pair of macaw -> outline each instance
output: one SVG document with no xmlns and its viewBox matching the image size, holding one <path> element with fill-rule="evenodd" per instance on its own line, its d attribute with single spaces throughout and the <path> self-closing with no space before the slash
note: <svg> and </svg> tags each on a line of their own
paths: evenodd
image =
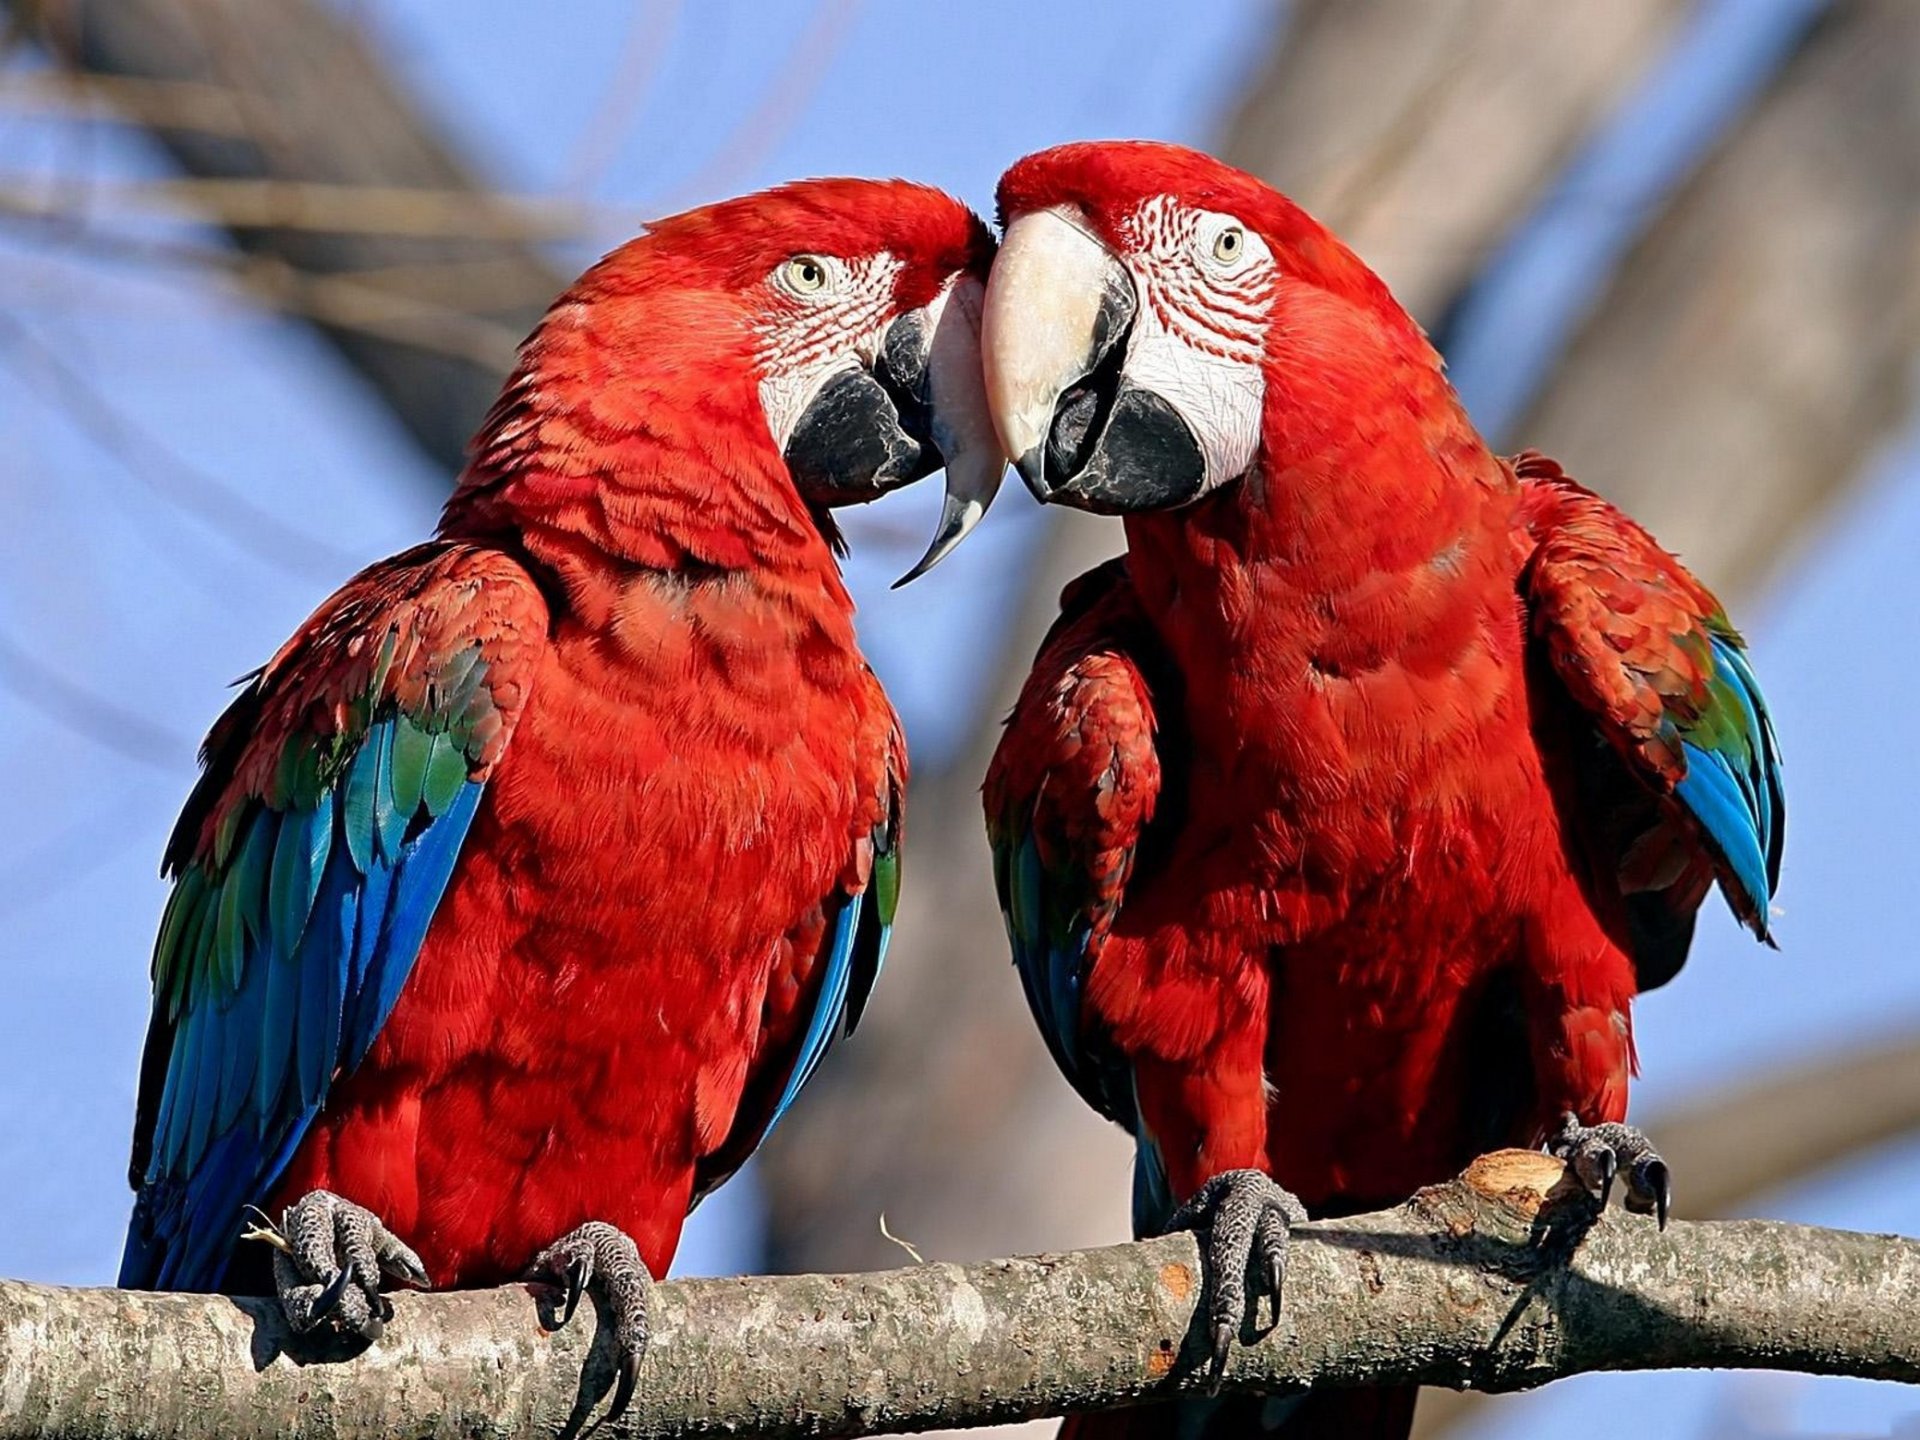
<svg viewBox="0 0 1920 1440">
<path fill-rule="evenodd" d="M 120 1281 L 133 1288 L 277 1290 L 293 1322 L 373 1333 L 388 1313 L 382 1278 L 466 1288 L 531 1276 L 602 1296 L 623 1361 L 616 1410 L 630 1398 L 646 1339 L 647 1277 L 665 1271 L 688 1209 L 749 1156 L 867 1001 L 896 911 L 906 758 L 898 721 L 856 646 L 831 513 L 946 467 L 948 495 L 929 565 L 980 519 L 1010 457 L 1039 499 L 1126 516 L 1128 552 L 1070 586 L 985 782 L 988 825 L 1016 964 L 1046 1044 L 1079 1093 L 1136 1138 L 1136 1228 L 1206 1230 L 1215 1372 L 1245 1317 L 1249 1269 L 1277 1304 L 1289 1222 L 1402 1197 L 1492 1145 L 1551 1143 L 1599 1191 L 1622 1171 L 1630 1204 L 1666 1213 L 1667 1168 L 1625 1116 L 1632 997 L 1675 973 L 1710 885 L 1765 939 L 1784 820 L 1774 737 L 1739 638 L 1712 597 L 1640 529 L 1537 455 L 1500 460 L 1472 430 L 1420 330 L 1351 252 L 1277 192 L 1203 155 L 1159 144 L 1066 145 L 1020 161 L 1001 182 L 1002 243 L 953 198 L 907 182 L 806 181 L 665 220 L 588 271 L 529 338 L 432 541 L 364 571 L 321 607 L 217 722 L 166 862 L 176 884 L 159 935 L 131 1174 L 138 1196 Z M 1313 1397 L 1285 1433 L 1404 1434 L 1410 1395 Z M 1088 1424 L 1244 1428 L 1277 1419 L 1216 1401 Z"/>
</svg>

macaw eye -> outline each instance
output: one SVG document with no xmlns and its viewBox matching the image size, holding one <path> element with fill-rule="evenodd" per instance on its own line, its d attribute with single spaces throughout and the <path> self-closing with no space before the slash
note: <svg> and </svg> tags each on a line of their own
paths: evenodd
<svg viewBox="0 0 1920 1440">
<path fill-rule="evenodd" d="M 828 270 L 824 261 L 818 257 L 810 255 L 799 255 L 788 260 L 783 267 L 782 273 L 786 286 L 796 294 L 805 295 L 816 294 L 826 287 L 828 280 Z"/>
<path fill-rule="evenodd" d="M 1213 258 L 1222 263 L 1231 263 L 1238 260 L 1245 251 L 1245 232 L 1238 226 L 1229 226 L 1221 231 L 1214 240 L 1212 247 Z"/>
</svg>

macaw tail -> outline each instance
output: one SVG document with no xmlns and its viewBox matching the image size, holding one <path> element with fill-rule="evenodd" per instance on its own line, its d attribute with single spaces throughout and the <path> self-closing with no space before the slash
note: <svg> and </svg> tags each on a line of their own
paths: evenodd
<svg viewBox="0 0 1920 1440">
<path fill-rule="evenodd" d="M 1058 1440 L 1406 1440 L 1411 1431 L 1418 1386 L 1377 1389 L 1344 1389 L 1281 1397 L 1231 1396 L 1215 1400 L 1198 1398 L 1065 1417 Z"/>
</svg>

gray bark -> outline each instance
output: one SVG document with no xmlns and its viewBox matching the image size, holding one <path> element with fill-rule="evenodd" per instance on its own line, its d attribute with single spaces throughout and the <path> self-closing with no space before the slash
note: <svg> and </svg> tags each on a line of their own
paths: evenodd
<svg viewBox="0 0 1920 1440">
<path fill-rule="evenodd" d="M 1410 312 L 1430 324 L 1469 281 L 1589 131 L 1656 54 L 1688 7 L 1682 0 L 1609 0 L 1605 3 L 1540 4 L 1533 0 L 1301 0 L 1280 45 L 1250 79 L 1246 96 L 1221 137 L 1220 154 L 1284 191 L 1337 233 L 1380 273 Z"/>
<path fill-rule="evenodd" d="M 1618 1209 L 1600 1217 L 1554 1159 L 1507 1150 L 1395 1210 L 1303 1227 L 1293 1247 L 1282 1321 L 1235 1354 L 1226 1382 L 1234 1390 L 1281 1392 L 1303 1386 L 1408 1382 L 1516 1390 L 1589 1369 L 1760 1367 L 1920 1382 L 1920 1243 L 1768 1222 L 1675 1223 L 1665 1232 Z M 853 1435 L 994 1423 L 1192 1392 L 1203 1382 L 1197 1247 L 1189 1236 L 968 1267 L 942 1263 L 876 1274 L 674 1282 L 654 1292 L 654 1343 L 624 1433 L 664 1437 Z M 0 1440 L 269 1435 L 305 1440 L 396 1435 L 505 1437 L 578 1432 L 602 1404 L 612 1373 L 585 1317 L 551 1337 L 534 1324 L 534 1302 L 520 1289 L 397 1298 L 395 1323 L 366 1353 L 334 1364 L 288 1335 L 272 1302 L 0 1284 Z"/>
</svg>

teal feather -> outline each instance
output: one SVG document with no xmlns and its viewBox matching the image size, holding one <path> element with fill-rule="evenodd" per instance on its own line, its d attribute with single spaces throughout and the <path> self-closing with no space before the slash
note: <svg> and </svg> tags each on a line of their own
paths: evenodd
<svg viewBox="0 0 1920 1440">
<path fill-rule="evenodd" d="M 380 787 L 378 746 L 363 743 L 350 764 L 342 792 L 342 832 L 352 863 L 361 874 L 367 874 L 373 866 L 375 853 L 376 811 L 376 795 Z"/>
<path fill-rule="evenodd" d="M 263 806 L 255 803 L 244 841 L 227 879 L 227 884 L 237 887 L 241 898 L 243 923 L 248 937 L 258 940 L 266 935 L 266 883 L 270 867 L 274 830 L 269 811 Z"/>
<path fill-rule="evenodd" d="M 877 842 L 872 881 L 872 888 L 878 919 L 883 926 L 891 927 L 897 915 L 901 878 L 900 854 L 897 848 L 885 848 L 883 829 L 882 840 Z"/>
<path fill-rule="evenodd" d="M 210 882 L 197 909 L 194 928 L 185 938 L 183 1004 L 201 1005 L 210 999 L 215 962 L 212 953 L 216 944 L 219 916 L 220 888 Z"/>
<path fill-rule="evenodd" d="M 390 779 L 395 810 L 410 823 L 421 807 L 428 763 L 434 744 L 433 738 L 403 713 L 396 717 L 392 743 Z"/>
<path fill-rule="evenodd" d="M 475 644 L 456 654 L 436 677 L 437 694 L 434 715 L 428 718 L 435 729 L 449 728 L 436 717 L 458 717 L 463 713 L 483 682 L 487 669 L 481 658 L 480 646 Z"/>
<path fill-rule="evenodd" d="M 204 891 L 205 877 L 199 864 L 190 864 L 183 872 L 170 894 L 154 949 L 151 970 L 156 996 L 167 992 L 177 979 L 180 962 L 179 952 L 183 934 L 190 926 L 197 905 Z"/>
<path fill-rule="evenodd" d="M 431 815 L 437 817 L 444 813 L 453 802 L 468 779 L 469 767 L 467 757 L 461 745 L 449 734 L 443 733 L 434 737 L 433 746 L 428 762 L 422 796 Z"/>
<path fill-rule="evenodd" d="M 179 1163 L 189 1172 L 199 1165 L 212 1134 L 212 1126 L 218 1110 L 220 1061 L 210 1006 L 204 1004 L 185 1021 L 190 1037 L 188 1060 L 192 1089 L 187 1128 Z"/>
<path fill-rule="evenodd" d="M 383 637 L 365 694 L 376 703 L 386 692 L 387 682 L 399 643 L 398 628 L 390 627 Z"/>
<path fill-rule="evenodd" d="M 232 994 L 239 986 L 245 954 L 245 926 L 243 916 L 242 894 L 237 875 L 230 870 L 221 883 L 213 960 L 217 992 L 223 996 Z"/>
<path fill-rule="evenodd" d="M 392 749 L 398 718 L 390 716 L 373 727 L 366 739 L 366 746 L 375 751 L 375 797 L 374 812 L 377 838 L 383 863 L 390 866 L 398 860 L 409 816 L 397 807 L 391 779 Z"/>
<path fill-rule="evenodd" d="M 208 900 L 204 874 L 198 865 L 190 866 L 195 882 L 192 892 L 183 899 L 166 963 L 167 974 L 165 995 L 156 987 L 156 1006 L 163 1002 L 169 1023 L 177 1022 L 190 990 L 193 962 L 190 946 L 197 930 L 202 909 Z"/>
<path fill-rule="evenodd" d="M 276 956 L 281 961 L 290 960 L 298 941 L 310 901 L 306 872 L 311 860 L 311 847 L 305 832 L 312 819 L 312 811 L 287 811 L 280 815 L 269 885 L 269 915 Z"/>
<path fill-rule="evenodd" d="M 301 984 L 298 954 L 278 955 L 267 955 L 267 981 L 260 1026 L 253 1043 L 259 1052 L 254 1091 L 256 1111 L 263 1117 L 278 1114 L 293 1053 Z"/>
<path fill-rule="evenodd" d="M 214 1129 L 222 1135 L 233 1128 L 239 1121 L 253 1092 L 260 1051 L 256 1038 L 260 1032 L 269 982 L 268 967 L 270 959 L 262 942 L 256 940 L 248 946 L 243 980 L 236 994 L 224 1004 L 220 1024 L 223 1043 L 219 1109 Z"/>
</svg>

